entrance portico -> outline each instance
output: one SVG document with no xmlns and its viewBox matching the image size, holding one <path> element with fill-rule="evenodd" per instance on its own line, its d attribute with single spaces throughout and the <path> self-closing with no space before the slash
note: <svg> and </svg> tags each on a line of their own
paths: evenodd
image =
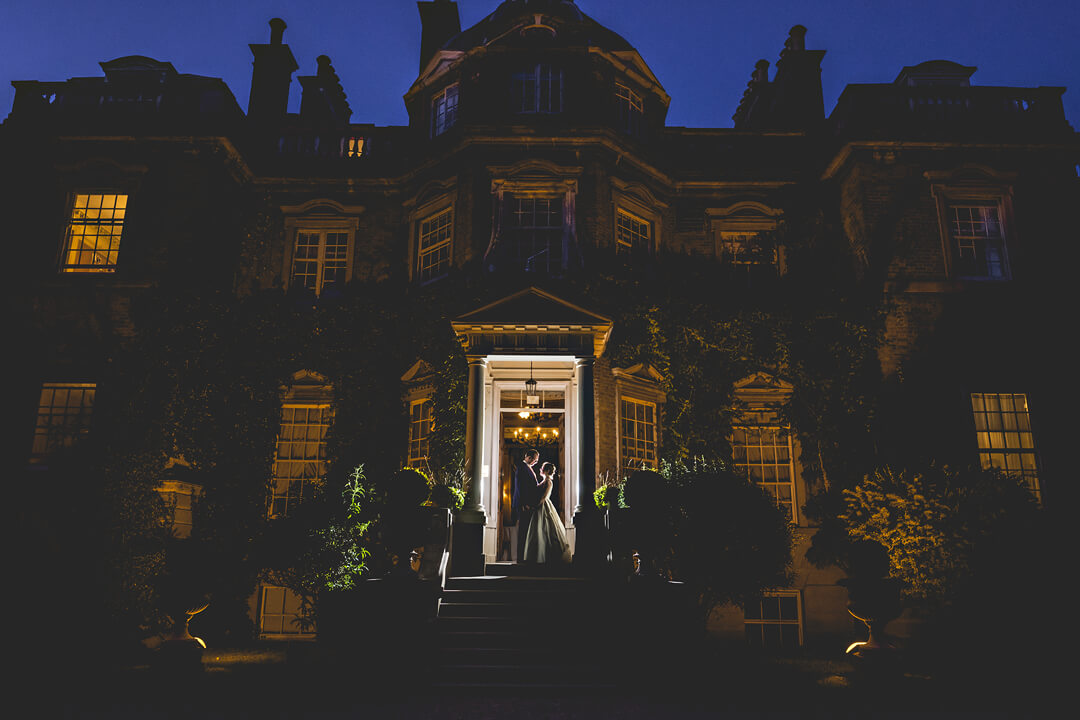
<svg viewBox="0 0 1080 720">
<path fill-rule="evenodd" d="M 537 439 L 547 433 L 553 460 L 562 469 L 557 501 L 577 565 L 589 553 L 594 512 L 592 498 L 596 475 L 596 427 L 593 363 L 602 353 L 612 330 L 611 320 L 532 287 L 456 318 L 451 324 L 465 350 L 469 366 L 466 444 L 466 470 L 470 485 L 464 509 L 457 516 L 451 572 L 457 575 L 483 574 L 484 563 L 497 560 L 503 540 L 505 498 L 512 455 L 508 450 L 517 439 L 527 442 L 534 427 Z M 537 396 L 526 397 L 524 391 L 528 380 L 535 380 Z"/>
</svg>

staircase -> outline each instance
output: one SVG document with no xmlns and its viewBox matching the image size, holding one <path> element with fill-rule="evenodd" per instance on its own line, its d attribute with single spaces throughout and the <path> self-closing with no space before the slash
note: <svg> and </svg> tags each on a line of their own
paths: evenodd
<svg viewBox="0 0 1080 720">
<path fill-rule="evenodd" d="M 488 564 L 485 576 L 448 578 L 436 622 L 437 660 L 436 687 L 528 689 L 597 689 L 614 687 L 617 674 L 605 636 L 597 630 L 598 611 L 604 608 L 602 587 L 591 579 L 529 575 L 529 569 L 507 564 Z"/>
</svg>

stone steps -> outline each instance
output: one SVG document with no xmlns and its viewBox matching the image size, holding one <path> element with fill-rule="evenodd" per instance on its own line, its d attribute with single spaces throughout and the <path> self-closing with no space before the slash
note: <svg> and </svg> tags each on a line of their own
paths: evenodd
<svg viewBox="0 0 1080 720">
<path fill-rule="evenodd" d="M 488 565 L 490 570 L 504 574 L 448 579 L 436 623 L 437 679 L 435 685 L 442 688 L 567 689 L 609 688 L 615 686 L 615 675 L 604 651 L 605 641 L 595 632 L 594 615 L 599 588 L 590 580 L 565 577 L 539 577 Z"/>
</svg>

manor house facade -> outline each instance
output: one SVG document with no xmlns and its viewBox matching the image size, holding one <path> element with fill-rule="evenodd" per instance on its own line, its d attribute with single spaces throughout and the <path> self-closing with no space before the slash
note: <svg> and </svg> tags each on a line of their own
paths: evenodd
<svg viewBox="0 0 1080 720">
<path fill-rule="evenodd" d="M 894 81 L 848 86 L 828 115 L 821 94 L 822 50 L 808 49 L 806 27 L 793 26 L 774 67 L 760 60 L 728 128 L 668 127 L 665 120 L 670 98 L 635 47 L 566 0 L 507 0 L 473 27 L 461 29 L 456 2 L 419 1 L 423 37 L 418 76 L 404 96 L 409 125 L 387 128 L 356 122 L 330 57 L 319 56 L 314 74 L 297 77 L 303 95 L 298 114 L 286 109 L 298 62 L 284 40 L 285 22 L 271 20 L 269 42 L 250 45 L 255 60 L 246 114 L 222 80 L 185 74 L 166 62 L 133 55 L 101 63 L 104 77 L 16 81 L 16 100 L 2 131 L 9 184 L 9 236 L 17 246 L 20 323 L 35 328 L 25 379 L 15 393 L 22 454 L 43 467 L 51 451 L 92 433 L 98 374 L 115 347 L 141 332 L 135 306 L 146 289 L 189 275 L 211 290 L 251 295 L 273 287 L 305 291 L 317 303 L 350 283 L 397 276 L 419 291 L 466 271 L 479 279 L 520 275 L 522 288 L 455 316 L 448 323 L 467 356 L 466 469 L 471 491 L 455 526 L 455 566 L 465 574 L 506 558 L 505 530 L 510 466 L 523 445 L 535 444 L 565 472 L 556 498 L 575 551 L 586 541 L 597 483 L 628 468 L 656 468 L 664 450 L 664 372 L 647 362 L 614 364 L 605 353 L 616 323 L 584 297 L 563 298 L 551 284 L 569 274 L 588 276 L 594 258 L 608 256 L 658 263 L 665 254 L 691 253 L 717 266 L 718 277 L 751 291 L 784 282 L 792 256 L 778 237 L 792 198 L 809 199 L 843 228 L 859 289 L 888 298 L 880 365 L 885 382 L 957 380 L 946 395 L 912 392 L 894 422 L 897 442 L 949 447 L 956 453 L 1021 475 L 1045 504 L 1057 501 L 1052 478 L 1063 469 L 1068 434 L 1053 419 L 1066 416 L 1052 371 L 1054 348 L 1030 294 L 1062 273 L 1065 215 L 1076 199 L 1078 144 L 1061 108 L 1062 87 L 1014 88 L 973 85 L 974 68 L 940 60 L 903 67 Z M 797 527 L 796 582 L 747 609 L 723 608 L 713 616 L 713 631 L 764 645 L 796 646 L 851 632 L 838 568 L 817 569 L 804 558 L 815 529 L 803 506 L 822 479 L 804 473 L 805 448 L 784 421 L 783 407 L 798 390 L 775 368 L 761 368 L 734 384 L 742 412 L 731 427 L 731 461 L 771 494 Z M 286 514 L 325 459 L 325 435 L 334 418 L 328 382 L 318 368 L 298 368 L 284 399 L 268 512 Z M 432 423 L 431 366 L 421 362 L 388 370 L 384 381 L 402 387 L 402 462 L 423 467 Z M 290 639 L 306 633 L 293 622 L 298 600 L 283 588 L 264 586 L 253 602 L 254 621 L 262 637 Z M 232 199 L 251 188 L 270 200 L 278 226 L 277 242 L 247 245 Z M 174 500 L 177 532 L 188 532 L 198 487 L 172 479 L 161 487 Z"/>
</svg>

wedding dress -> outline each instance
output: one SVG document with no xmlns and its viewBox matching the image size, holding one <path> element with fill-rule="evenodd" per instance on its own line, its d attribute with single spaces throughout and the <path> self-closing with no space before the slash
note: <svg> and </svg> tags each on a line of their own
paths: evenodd
<svg viewBox="0 0 1080 720">
<path fill-rule="evenodd" d="M 569 563 L 571 558 L 562 520 L 549 497 L 545 497 L 539 505 L 529 522 L 525 542 L 524 561 L 541 564 L 546 563 Z"/>
</svg>

